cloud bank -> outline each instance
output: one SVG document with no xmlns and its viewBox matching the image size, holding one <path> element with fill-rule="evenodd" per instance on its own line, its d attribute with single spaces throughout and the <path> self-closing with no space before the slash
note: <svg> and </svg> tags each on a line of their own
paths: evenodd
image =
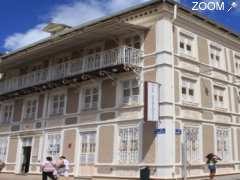
<svg viewBox="0 0 240 180">
<path fill-rule="evenodd" d="M 86 1 L 78 0 L 70 4 L 62 4 L 54 7 L 47 17 L 48 20 L 49 21 L 41 24 L 38 24 L 25 32 L 17 32 L 7 37 L 4 42 L 4 48 L 10 51 L 17 49 L 38 41 L 49 36 L 48 33 L 42 31 L 42 28 L 49 22 L 61 23 L 66 25 L 75 26 L 88 21 L 110 14 L 131 6 L 148 1 L 149 0 L 108 0 L 104 3 L 102 3 L 98 0 L 90 0 Z"/>
</svg>

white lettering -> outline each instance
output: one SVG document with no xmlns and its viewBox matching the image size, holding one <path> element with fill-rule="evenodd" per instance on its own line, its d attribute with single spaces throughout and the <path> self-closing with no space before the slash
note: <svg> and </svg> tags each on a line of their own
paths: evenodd
<svg viewBox="0 0 240 180">
<path fill-rule="evenodd" d="M 207 3 L 203 2 L 199 3 L 199 9 L 202 10 L 206 10 L 207 8 Z"/>
<path fill-rule="evenodd" d="M 217 3 L 216 1 L 216 9 L 219 10 L 224 10 L 225 9 L 224 4 L 224 2 L 221 2 L 221 6 L 218 1 Z"/>
<path fill-rule="evenodd" d="M 216 8 L 216 4 L 213 2 L 209 2 L 208 5 L 208 10 L 214 10 Z"/>
<path fill-rule="evenodd" d="M 194 5 L 192 9 L 193 10 L 197 11 L 198 10 L 197 5 L 198 7 L 198 2 L 192 2 Z"/>
<path fill-rule="evenodd" d="M 215 10 L 222 11 L 220 10 L 225 10 L 225 6 L 224 2 L 218 2 L 212 1 L 210 2 L 192 2 L 193 4 L 192 10 L 195 11 L 203 10 L 201 11 L 207 10 L 211 11 Z"/>
</svg>

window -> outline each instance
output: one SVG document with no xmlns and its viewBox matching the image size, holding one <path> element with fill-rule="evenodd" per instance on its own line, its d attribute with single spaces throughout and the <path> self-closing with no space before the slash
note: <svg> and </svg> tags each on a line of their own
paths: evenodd
<svg viewBox="0 0 240 180">
<path fill-rule="evenodd" d="M 122 82 L 122 92 L 123 90 L 122 95 L 123 93 L 122 99 L 122 103 L 125 104 L 137 104 L 139 103 L 139 99 L 140 91 L 139 84 L 137 80 L 126 80 Z"/>
<path fill-rule="evenodd" d="M 225 90 L 224 88 L 220 87 L 214 86 L 214 103 L 216 108 L 224 108 L 225 106 L 224 98 Z"/>
<path fill-rule="evenodd" d="M 199 127 L 184 127 L 184 138 L 186 143 L 187 155 L 187 159 L 189 162 L 193 162 L 200 161 L 200 140 Z"/>
<path fill-rule="evenodd" d="M 194 38 L 188 35 L 181 33 L 180 34 L 179 47 L 180 53 L 182 53 L 186 55 L 193 56 L 193 46 Z"/>
<path fill-rule="evenodd" d="M 141 47 L 141 40 L 140 36 L 136 35 L 134 36 L 125 38 L 124 41 L 125 45 L 129 47 L 133 47 L 137 49 L 140 49 Z"/>
<path fill-rule="evenodd" d="M 49 114 L 54 115 L 62 115 L 64 113 L 65 103 L 65 95 L 63 94 L 55 94 L 57 95 L 53 95 L 51 98 L 51 113 Z"/>
<path fill-rule="evenodd" d="M 240 75 L 240 56 L 235 55 L 235 66 L 236 74 L 239 75 Z"/>
<path fill-rule="evenodd" d="M 3 107 L 3 121 L 1 122 L 5 123 L 8 123 L 12 121 L 13 117 L 13 104 L 4 104 Z"/>
<path fill-rule="evenodd" d="M 35 119 L 35 117 L 37 106 L 37 100 L 35 99 L 30 99 L 32 100 L 27 100 L 25 104 L 25 110 L 24 119 Z"/>
<path fill-rule="evenodd" d="M 3 163 L 6 159 L 7 150 L 8 138 L 6 137 L 0 137 L 0 161 L 3 161 Z"/>
<path fill-rule="evenodd" d="M 96 133 L 94 132 L 90 132 L 86 133 L 82 133 L 80 134 L 81 138 L 80 153 L 81 151 L 80 158 L 80 163 L 83 164 L 93 164 L 95 160 L 96 143 Z"/>
<path fill-rule="evenodd" d="M 217 155 L 222 159 L 228 161 L 226 160 L 230 160 L 231 156 L 230 157 L 231 153 L 230 148 L 231 148 L 230 145 L 231 140 L 230 137 L 230 130 L 227 128 L 221 127 L 217 127 L 216 131 L 217 147 Z"/>
<path fill-rule="evenodd" d="M 210 57 L 212 66 L 217 67 L 215 68 L 220 68 L 222 67 L 221 62 L 221 49 L 215 46 L 210 46 Z"/>
<path fill-rule="evenodd" d="M 47 156 L 51 156 L 54 160 L 57 160 L 58 159 L 60 155 L 61 139 L 61 135 L 59 134 L 50 134 L 52 135 L 48 135 L 47 144 Z"/>
<path fill-rule="evenodd" d="M 94 109 L 95 111 L 98 107 L 98 103 L 99 97 L 98 97 L 99 92 L 97 87 L 93 87 L 89 88 L 86 88 L 84 91 L 84 96 L 83 100 L 84 98 L 83 106 L 84 108 L 82 109 L 87 110 Z"/>
<path fill-rule="evenodd" d="M 195 102 L 196 101 L 195 96 L 196 98 L 195 93 L 195 91 L 196 81 L 184 78 L 182 80 L 182 96 L 184 101 L 193 102 Z"/>
<path fill-rule="evenodd" d="M 119 156 L 120 163 L 137 163 L 139 159 L 139 133 L 138 128 L 134 127 L 132 128 L 121 128 L 119 132 L 119 138 L 120 142 L 119 149 Z"/>
</svg>

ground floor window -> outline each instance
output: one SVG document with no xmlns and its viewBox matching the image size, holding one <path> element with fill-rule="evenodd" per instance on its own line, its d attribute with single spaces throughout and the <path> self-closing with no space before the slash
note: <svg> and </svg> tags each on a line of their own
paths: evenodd
<svg viewBox="0 0 240 180">
<path fill-rule="evenodd" d="M 6 159 L 7 150 L 8 138 L 6 137 L 0 137 L 0 159 L 1 161 L 5 161 Z"/>
<path fill-rule="evenodd" d="M 96 143 L 96 133 L 94 132 L 85 132 L 80 134 L 81 141 L 80 146 L 80 163 L 83 164 L 93 164 L 95 160 Z"/>
<path fill-rule="evenodd" d="M 56 160 L 58 159 L 60 155 L 61 141 L 61 134 L 50 134 L 49 136 L 48 134 L 47 143 L 47 156 L 50 156 L 54 159 L 52 160 Z"/>
<path fill-rule="evenodd" d="M 198 127 L 184 127 L 184 140 L 186 147 L 187 160 L 190 162 L 199 162 L 201 157 L 200 154 L 200 128 Z"/>
<path fill-rule="evenodd" d="M 224 160 L 222 161 L 226 161 L 231 160 L 231 151 L 230 140 L 231 142 L 230 135 L 230 129 L 228 128 L 221 127 L 217 127 L 216 131 L 217 147 L 217 155 L 222 159 Z"/>
<path fill-rule="evenodd" d="M 136 127 L 133 127 L 129 128 L 120 128 L 119 133 L 119 142 L 120 140 L 119 147 L 119 159 L 120 163 L 137 163 L 139 159 L 139 129 Z"/>
</svg>

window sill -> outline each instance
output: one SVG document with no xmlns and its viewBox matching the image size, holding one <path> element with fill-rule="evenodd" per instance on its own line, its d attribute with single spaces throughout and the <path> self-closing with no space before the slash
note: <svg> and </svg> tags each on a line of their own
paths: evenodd
<svg viewBox="0 0 240 180">
<path fill-rule="evenodd" d="M 23 118 L 23 122 L 32 122 L 36 120 L 36 118 L 32 117 L 34 118 Z"/>
<path fill-rule="evenodd" d="M 181 57 L 188 60 L 196 62 L 197 61 L 196 57 L 192 56 L 194 55 L 190 55 L 180 52 L 178 52 L 177 56 Z"/>
<path fill-rule="evenodd" d="M 51 114 L 50 113 L 49 118 L 53 118 L 63 116 L 65 114 L 62 113 L 58 113 L 60 114 Z"/>
<path fill-rule="evenodd" d="M 81 111 L 82 113 L 87 112 L 85 113 L 92 112 L 97 112 L 99 110 L 96 108 L 92 108 L 94 109 L 82 109 Z"/>
<path fill-rule="evenodd" d="M 143 106 L 142 104 L 138 103 L 131 103 L 133 104 L 130 103 L 128 104 L 122 104 L 121 103 L 120 108 L 126 109 L 124 108 L 131 108 Z"/>
<path fill-rule="evenodd" d="M 215 107 L 216 112 L 217 111 L 226 112 L 229 110 L 227 108 L 221 107 Z"/>
<path fill-rule="evenodd" d="M 194 102 L 183 100 L 182 103 L 182 105 L 186 106 L 190 106 L 199 107 L 199 103 L 195 102 Z"/>
</svg>

